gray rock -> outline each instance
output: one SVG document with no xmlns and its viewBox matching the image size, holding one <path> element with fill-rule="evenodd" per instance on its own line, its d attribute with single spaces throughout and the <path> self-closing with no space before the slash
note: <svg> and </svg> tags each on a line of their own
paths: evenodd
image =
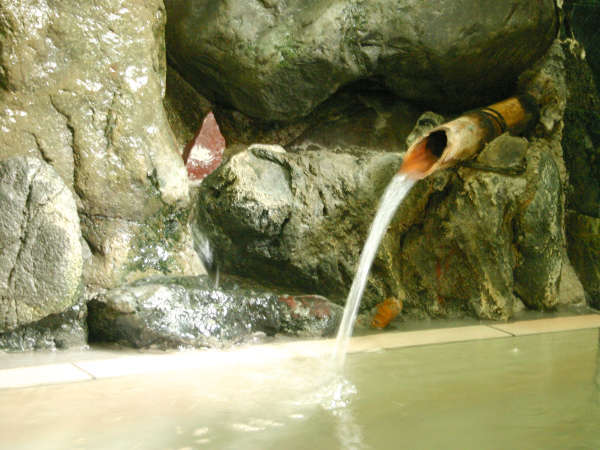
<svg viewBox="0 0 600 450">
<path fill-rule="evenodd" d="M 569 243 L 568 250 L 569 256 L 574 268 L 578 275 L 588 296 L 590 305 L 600 310 L 600 219 L 580 214 L 574 211 L 569 211 L 567 218 L 568 239 Z"/>
<path fill-rule="evenodd" d="M 565 162 L 569 173 L 568 207 L 582 214 L 600 219 L 600 97 L 595 87 L 591 72 L 585 60 L 579 58 L 576 46 L 572 49 L 565 45 L 565 70 L 568 92 L 564 121 L 564 130 L 562 142 Z"/>
<path fill-rule="evenodd" d="M 362 153 L 369 151 L 403 152 L 407 148 L 406 144 L 407 136 L 411 131 L 420 111 L 413 105 L 395 98 L 386 92 L 372 91 L 354 92 L 346 89 L 335 94 L 325 102 L 317 107 L 309 116 L 296 122 L 306 124 L 306 129 L 285 147 L 291 150 L 298 151 L 309 149 L 339 150 L 348 153 Z"/>
<path fill-rule="evenodd" d="M 298 0 L 271 2 L 246 1 L 212 2 L 193 0 L 175 1 L 166 1 L 169 18 L 167 25 L 167 45 L 170 58 L 187 80 L 206 96 L 229 104 L 251 116 L 269 120 L 288 120 L 306 115 L 341 87 L 358 80 L 375 79 L 402 98 L 424 102 L 441 109 L 458 109 L 483 103 L 483 98 L 493 98 L 510 89 L 517 76 L 544 53 L 556 35 L 557 21 L 554 2 L 550 0 L 537 1 L 521 0 L 509 3 L 492 0 L 446 0 L 433 3 L 381 0 L 372 1 L 350 0 L 335 2 L 324 0 L 309 2 Z"/>
<path fill-rule="evenodd" d="M 322 297 L 281 295 L 253 286 L 240 285 L 238 280 L 223 280 L 218 289 L 208 277 L 157 277 L 143 280 L 106 292 L 90 302 L 88 320 L 91 340 L 117 342 L 134 347 L 221 346 L 251 339 L 257 333 L 272 335 L 279 333 L 307 336 L 322 336 L 334 333 L 341 316 L 341 308 L 330 303 Z"/>
<path fill-rule="evenodd" d="M 402 161 L 398 154 L 369 152 L 358 156 L 330 151 L 286 152 L 281 148 L 256 145 L 236 155 L 205 179 L 198 192 L 196 225 L 202 230 L 212 245 L 216 261 L 222 271 L 271 282 L 280 285 L 318 293 L 340 302 L 345 297 L 353 276 L 359 253 L 375 211 L 377 199 Z"/>
<path fill-rule="evenodd" d="M 16 154 L 34 155 L 50 163 L 76 195 L 83 233 L 92 253 L 85 272 L 85 283 L 92 291 L 113 286 L 126 280 L 156 272 L 196 274 L 202 269 L 193 251 L 184 211 L 190 201 L 186 173 L 161 103 L 165 88 L 164 24 L 166 17 L 162 0 L 144 0 L 131 6 L 116 0 L 83 3 L 73 0 L 28 2 L 0 1 L 0 159 Z M 156 250 L 152 256 L 140 256 L 141 242 Z"/>
<path fill-rule="evenodd" d="M 491 142 L 469 167 L 439 172 L 417 184 L 402 204 L 383 241 L 374 263 L 362 304 L 368 308 L 390 296 L 402 299 L 406 314 L 451 317 L 470 315 L 491 319 L 509 318 L 518 303 L 515 293 L 530 308 L 551 309 L 557 304 L 565 243 L 562 221 L 563 213 L 561 177 L 546 140 L 529 143 L 525 139 L 503 135 Z M 399 155 L 391 153 L 366 153 L 359 156 L 328 151 L 308 151 L 298 154 L 256 145 L 237 155 L 206 179 L 199 191 L 197 224 L 211 243 L 221 270 L 300 289 L 311 289 L 342 303 L 354 276 L 355 267 L 381 192 L 400 164 Z"/>
<path fill-rule="evenodd" d="M 52 314 L 36 322 L 21 326 L 14 330 L 0 334 L 0 349 L 8 351 L 15 351 L 52 350 L 72 348 L 87 348 L 87 324 L 86 320 L 87 310 L 85 303 L 77 303 L 62 313 Z"/>
<path fill-rule="evenodd" d="M 426 210 L 411 224 L 405 235 L 391 238 L 384 244 L 398 273 L 390 274 L 406 292 L 405 307 L 406 311 L 424 309 L 428 315 L 438 317 L 469 315 L 491 319 L 507 318 L 512 315 L 514 302 L 513 284 L 514 254 L 512 244 L 512 222 L 518 211 L 518 199 L 525 192 L 526 179 L 510 177 L 497 173 L 465 168 L 461 168 L 443 187 L 429 196 Z"/>
<path fill-rule="evenodd" d="M 75 201 L 71 192 L 53 168 L 39 159 L 30 157 L 13 157 L 0 161 L 0 257 L 0 332 L 8 331 L 51 315 L 62 312 L 78 302 L 81 294 L 82 268 L 83 264 L 80 227 Z"/>
<path fill-rule="evenodd" d="M 191 141 L 199 128 L 200 128 L 204 118 L 214 107 L 210 102 L 199 94 L 190 84 L 185 81 L 173 67 L 167 66 L 166 91 L 163 102 L 169 124 L 177 140 L 179 153 L 181 154 L 186 145 Z"/>
<path fill-rule="evenodd" d="M 558 293 L 563 261 L 563 250 L 566 244 L 563 229 L 563 219 L 564 215 L 561 182 L 557 166 L 549 153 L 544 150 L 544 144 L 538 141 L 528 148 L 528 187 L 520 201 L 522 205 L 516 221 L 516 248 L 518 257 L 514 275 L 515 281 L 515 292 L 527 306 L 537 309 L 550 309 L 560 301 Z"/>
</svg>

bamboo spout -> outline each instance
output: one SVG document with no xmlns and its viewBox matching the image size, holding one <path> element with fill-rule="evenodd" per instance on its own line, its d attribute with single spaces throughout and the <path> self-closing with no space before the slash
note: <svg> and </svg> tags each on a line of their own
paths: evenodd
<svg viewBox="0 0 600 450">
<path fill-rule="evenodd" d="M 538 110 L 535 100 L 530 96 L 524 95 L 509 98 L 487 107 L 467 112 L 458 118 L 440 125 L 418 140 L 408 149 L 399 173 L 404 173 L 416 179 L 421 179 L 440 169 L 449 167 L 473 157 L 483 148 L 485 144 L 506 131 L 514 135 L 522 134 L 538 116 Z"/>
</svg>

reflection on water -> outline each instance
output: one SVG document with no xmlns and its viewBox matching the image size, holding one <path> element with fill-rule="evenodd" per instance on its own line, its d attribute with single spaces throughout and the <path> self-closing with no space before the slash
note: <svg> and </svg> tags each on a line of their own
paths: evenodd
<svg viewBox="0 0 600 450">
<path fill-rule="evenodd" d="M 43 387 L 0 391 L 0 447 L 14 449 L 199 449 L 377 449 L 400 448 L 423 449 L 509 448 L 530 449 L 600 448 L 600 424 L 598 330 L 580 331 L 401 349 L 349 355 L 344 376 L 335 375 L 328 358 L 290 357 L 266 360 L 258 358 L 208 364 L 202 369 Z"/>
</svg>

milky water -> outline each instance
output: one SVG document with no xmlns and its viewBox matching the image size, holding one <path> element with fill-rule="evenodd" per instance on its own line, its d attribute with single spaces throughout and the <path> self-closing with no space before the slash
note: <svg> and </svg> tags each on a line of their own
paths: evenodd
<svg viewBox="0 0 600 450">
<path fill-rule="evenodd" d="M 31 388 L 0 390 L 0 448 L 18 450 L 111 449 L 169 450 L 209 449 L 254 450 L 275 449 L 296 450 L 367 449 L 600 449 L 600 378 L 597 328 L 577 331 L 357 353 L 349 354 L 344 369 L 345 382 L 335 384 L 340 391 L 331 390 L 333 378 L 322 352 L 318 355 L 295 354 L 291 350 L 267 352 L 262 346 L 229 355 L 218 352 L 194 369 Z"/>
<path fill-rule="evenodd" d="M 380 243 L 397 209 L 414 184 L 415 180 L 403 174 L 396 174 L 390 182 L 380 200 L 377 212 L 360 256 L 358 267 L 348 295 L 343 316 L 337 336 L 334 358 L 338 370 L 343 369 L 349 340 L 352 334 L 359 306 L 366 284 L 369 272 Z"/>
</svg>

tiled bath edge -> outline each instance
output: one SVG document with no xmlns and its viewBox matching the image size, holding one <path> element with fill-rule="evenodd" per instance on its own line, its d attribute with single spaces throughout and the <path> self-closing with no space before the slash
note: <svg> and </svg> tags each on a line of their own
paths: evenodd
<svg viewBox="0 0 600 450">
<path fill-rule="evenodd" d="M 251 363 L 256 360 L 265 361 L 298 356 L 321 355 L 331 352 L 334 344 L 333 340 L 315 340 L 261 345 L 236 349 L 229 351 L 217 351 L 205 350 L 178 352 L 168 352 L 164 354 L 149 354 L 129 355 L 106 359 L 73 361 L 64 363 L 0 369 L 0 390 L 7 389 L 66 383 L 130 375 L 136 375 L 178 370 L 200 369 L 208 364 Z M 458 342 L 595 328 L 600 328 L 600 314 L 584 315 L 503 323 L 411 331 L 388 332 L 351 338 L 349 352 L 357 352 Z"/>
</svg>

